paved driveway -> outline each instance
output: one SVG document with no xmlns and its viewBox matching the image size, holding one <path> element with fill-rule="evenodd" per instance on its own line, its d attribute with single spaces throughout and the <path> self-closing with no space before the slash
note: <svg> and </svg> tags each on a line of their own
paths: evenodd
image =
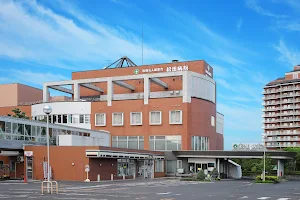
<svg viewBox="0 0 300 200">
<path fill-rule="evenodd" d="M 255 184 L 245 181 L 220 181 L 212 183 L 186 182 L 180 181 L 176 179 L 155 179 L 153 180 L 140 180 L 128 181 L 108 182 L 96 183 L 60 182 L 60 190 L 59 194 L 51 195 L 46 194 L 42 195 L 40 191 L 40 183 L 33 183 L 25 184 L 17 182 L 0 182 L 0 199 L 60 199 L 97 200 L 181 200 L 234 200 L 243 199 L 254 200 L 258 199 L 262 200 L 266 199 L 271 200 L 300 200 L 300 182 L 292 181 L 279 184 Z"/>
</svg>

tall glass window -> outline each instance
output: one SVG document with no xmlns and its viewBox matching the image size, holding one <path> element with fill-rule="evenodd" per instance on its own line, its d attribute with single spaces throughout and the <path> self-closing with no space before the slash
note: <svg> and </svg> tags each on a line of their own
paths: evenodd
<svg viewBox="0 0 300 200">
<path fill-rule="evenodd" d="M 181 136 L 150 136 L 149 139 L 149 145 L 151 150 L 166 151 L 177 150 L 181 150 Z"/>
<path fill-rule="evenodd" d="M 207 137 L 196 136 L 192 136 L 191 141 L 191 146 L 192 150 L 197 150 L 204 151 L 209 150 L 209 138 Z"/>
</svg>

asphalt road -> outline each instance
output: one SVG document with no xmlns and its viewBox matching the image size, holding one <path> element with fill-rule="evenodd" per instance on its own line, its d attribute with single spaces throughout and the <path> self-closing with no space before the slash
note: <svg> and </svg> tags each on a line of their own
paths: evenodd
<svg viewBox="0 0 300 200">
<path fill-rule="evenodd" d="M 60 200 L 66 199 L 70 200 L 74 199 L 83 200 L 118 200 L 236 200 L 240 199 L 257 200 L 262 200 L 266 199 L 271 200 L 300 200 L 300 182 L 295 181 L 291 181 L 278 184 L 253 184 L 252 182 L 231 180 L 225 181 L 220 181 L 212 183 L 185 182 L 174 179 L 155 179 L 153 180 L 138 180 L 95 183 L 64 182 L 60 182 L 60 189 L 59 194 L 46 194 L 42 195 L 40 189 L 40 182 L 24 184 L 19 182 L 0 182 L 0 199 L 62 199 Z"/>
</svg>

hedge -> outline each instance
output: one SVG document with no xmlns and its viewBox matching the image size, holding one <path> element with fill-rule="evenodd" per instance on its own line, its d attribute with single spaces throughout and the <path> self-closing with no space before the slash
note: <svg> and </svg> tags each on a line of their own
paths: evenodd
<svg viewBox="0 0 300 200">
<path fill-rule="evenodd" d="M 276 176 L 265 176 L 265 180 L 269 182 L 278 183 L 279 183 L 279 178 Z M 256 181 L 262 181 L 261 176 L 256 176 Z"/>
</svg>

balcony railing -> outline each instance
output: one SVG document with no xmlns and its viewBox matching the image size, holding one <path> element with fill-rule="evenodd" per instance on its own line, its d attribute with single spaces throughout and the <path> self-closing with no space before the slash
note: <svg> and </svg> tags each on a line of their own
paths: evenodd
<svg viewBox="0 0 300 200">
<path fill-rule="evenodd" d="M 266 146 L 269 147 L 277 147 L 275 148 L 280 147 L 300 147 L 300 144 L 295 144 L 297 143 L 291 144 L 275 144 L 269 143 L 267 142 Z"/>
<path fill-rule="evenodd" d="M 300 131 L 294 131 L 296 132 L 292 131 L 285 131 L 287 132 L 279 131 L 271 131 L 273 132 L 265 133 L 267 135 L 300 135 Z"/>
<path fill-rule="evenodd" d="M 280 95 L 274 95 L 270 96 L 266 96 L 262 97 L 263 100 L 272 99 L 276 99 L 280 98 Z"/>
<path fill-rule="evenodd" d="M 300 141 L 300 138 L 298 137 L 296 138 L 269 138 L 265 140 L 265 142 L 272 141 Z"/>
<path fill-rule="evenodd" d="M 280 116 L 280 113 L 276 113 L 278 114 L 263 114 L 262 117 L 276 117 Z"/>
<path fill-rule="evenodd" d="M 262 94 L 267 94 L 278 93 L 282 90 L 280 89 L 270 89 L 272 90 L 268 89 L 270 90 L 263 90 Z"/>
<path fill-rule="evenodd" d="M 280 107 L 275 107 L 277 108 L 263 108 L 262 111 L 266 112 L 271 111 L 275 111 L 280 110 Z"/>
</svg>

